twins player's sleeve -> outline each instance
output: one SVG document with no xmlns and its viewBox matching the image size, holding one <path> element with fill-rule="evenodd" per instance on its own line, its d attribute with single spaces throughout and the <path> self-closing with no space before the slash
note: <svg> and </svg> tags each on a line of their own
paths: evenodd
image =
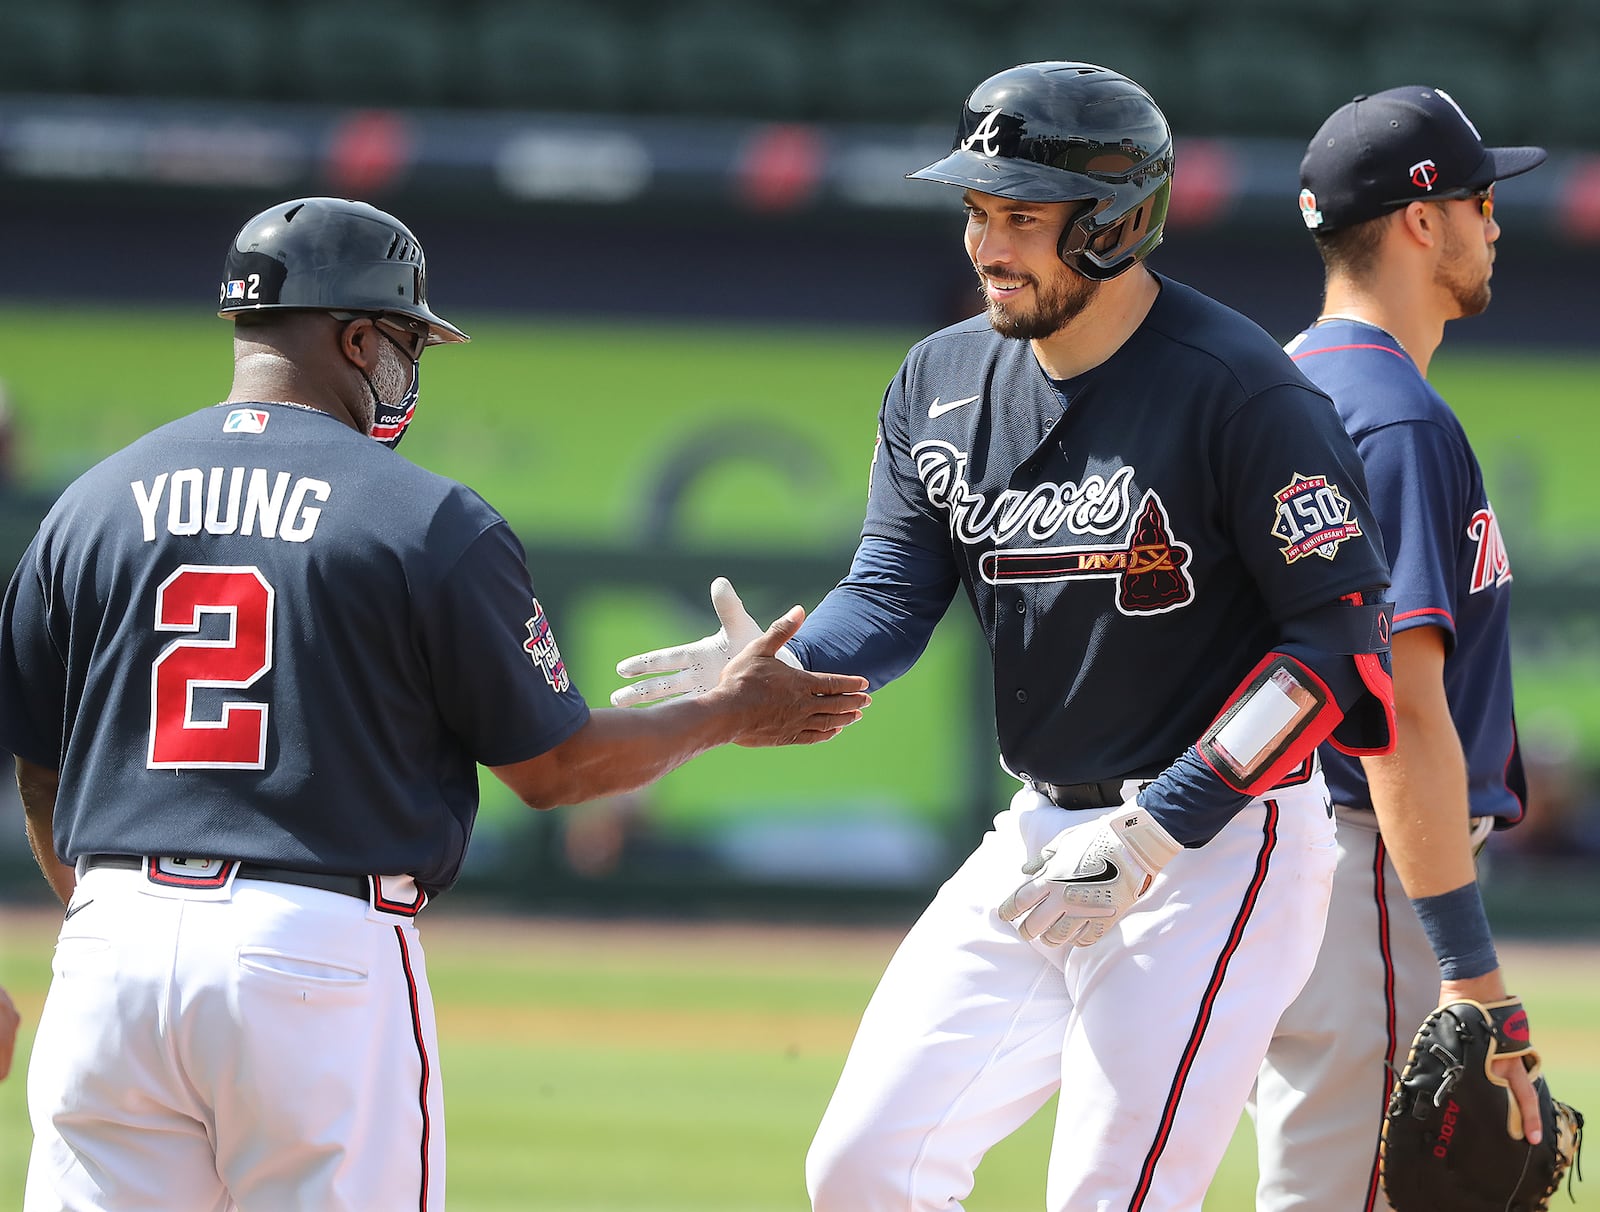
<svg viewBox="0 0 1600 1212">
<path fill-rule="evenodd" d="M 838 672 L 866 676 L 873 690 L 903 674 L 924 651 L 934 629 L 952 599 L 958 579 L 945 521 L 929 502 L 911 453 L 904 392 L 908 371 L 904 367 L 885 393 L 872 461 L 867 512 L 862 537 L 847 577 L 812 610 L 791 646 L 805 668 L 820 672 Z"/>
<path fill-rule="evenodd" d="M 62 723 L 65 717 L 66 666 L 49 628 L 48 591 L 40 569 L 37 536 L 15 569 L 0 609 L 0 747 L 48 769 L 59 769 L 63 744 Z"/>
<path fill-rule="evenodd" d="M 1455 437 L 1430 420 L 1405 420 L 1361 434 L 1358 444 L 1391 566 L 1390 598 L 1395 604 L 1395 629 L 1429 625 L 1444 629 L 1447 650 L 1454 645 L 1456 608 L 1456 566 L 1461 539 L 1470 523 L 1472 474 L 1469 454 Z"/>
<path fill-rule="evenodd" d="M 527 760 L 555 747 L 576 732 L 589 718 L 589 708 L 568 674 L 550 621 L 536 597 L 520 543 L 502 520 L 477 535 L 454 564 L 435 578 L 432 601 L 419 620 L 435 697 L 442 716 L 479 763 L 493 767 Z"/>
</svg>

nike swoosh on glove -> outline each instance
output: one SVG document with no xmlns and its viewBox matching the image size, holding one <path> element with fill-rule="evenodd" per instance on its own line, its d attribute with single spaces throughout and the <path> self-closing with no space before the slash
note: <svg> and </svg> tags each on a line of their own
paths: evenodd
<svg viewBox="0 0 1600 1212">
<path fill-rule="evenodd" d="M 1156 874 L 1183 848 L 1147 811 L 1131 803 L 1100 818 L 1063 829 L 1021 871 L 1032 877 L 1008 896 L 997 910 L 1003 919 L 1014 923 L 1022 937 L 1052 945 L 1088 946 L 1100 940 L 1153 881 Z"/>
</svg>

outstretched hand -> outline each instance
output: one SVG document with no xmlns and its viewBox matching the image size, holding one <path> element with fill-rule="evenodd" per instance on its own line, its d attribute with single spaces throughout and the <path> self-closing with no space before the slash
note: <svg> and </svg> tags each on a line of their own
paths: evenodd
<svg viewBox="0 0 1600 1212">
<path fill-rule="evenodd" d="M 806 614 L 797 604 L 748 643 L 725 664 L 719 681 L 706 697 L 722 700 L 739 715 L 740 726 L 733 742 L 748 747 L 812 744 L 829 740 L 857 720 L 870 702 L 867 680 L 858 676 L 807 672 L 777 657 L 784 644 L 797 632 Z"/>
<path fill-rule="evenodd" d="M 716 633 L 686 644 L 659 649 L 626 658 L 616 665 L 618 675 L 626 678 L 653 677 L 626 685 L 612 692 L 609 700 L 614 707 L 633 706 L 682 695 L 701 695 L 716 685 L 733 656 L 763 634 L 728 579 L 720 576 L 713 581 L 710 592 L 712 603 L 721 625 Z"/>
</svg>

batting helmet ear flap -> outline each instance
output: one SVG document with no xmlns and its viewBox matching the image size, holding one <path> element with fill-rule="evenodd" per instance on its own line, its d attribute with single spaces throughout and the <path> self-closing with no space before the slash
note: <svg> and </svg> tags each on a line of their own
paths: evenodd
<svg viewBox="0 0 1600 1212">
<path fill-rule="evenodd" d="M 1117 194 L 1092 202 L 1068 221 L 1057 247 L 1061 260 L 1081 276 L 1098 281 L 1113 279 L 1145 257 L 1160 244 L 1170 200 L 1170 152 L 1165 177 L 1153 192 L 1130 199 Z"/>
</svg>

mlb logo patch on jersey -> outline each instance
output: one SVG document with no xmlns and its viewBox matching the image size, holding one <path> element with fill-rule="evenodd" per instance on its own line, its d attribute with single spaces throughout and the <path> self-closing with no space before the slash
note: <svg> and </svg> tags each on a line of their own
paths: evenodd
<svg viewBox="0 0 1600 1212">
<path fill-rule="evenodd" d="M 245 433 L 258 434 L 263 433 L 271 414 L 264 410 L 248 409 L 236 409 L 229 412 L 224 422 L 223 433 Z"/>
<path fill-rule="evenodd" d="M 1276 518 L 1270 532 L 1286 544 L 1279 550 L 1289 565 L 1312 553 L 1331 561 L 1342 543 L 1363 533 L 1351 516 L 1349 503 L 1337 486 L 1321 475 L 1306 476 L 1297 472 L 1286 486 L 1274 494 Z"/>
<path fill-rule="evenodd" d="M 534 615 L 525 622 L 529 637 L 522 646 L 533 661 L 540 669 L 546 680 L 557 693 L 565 693 L 571 688 L 571 682 L 547 619 L 538 600 L 533 600 Z"/>
</svg>

